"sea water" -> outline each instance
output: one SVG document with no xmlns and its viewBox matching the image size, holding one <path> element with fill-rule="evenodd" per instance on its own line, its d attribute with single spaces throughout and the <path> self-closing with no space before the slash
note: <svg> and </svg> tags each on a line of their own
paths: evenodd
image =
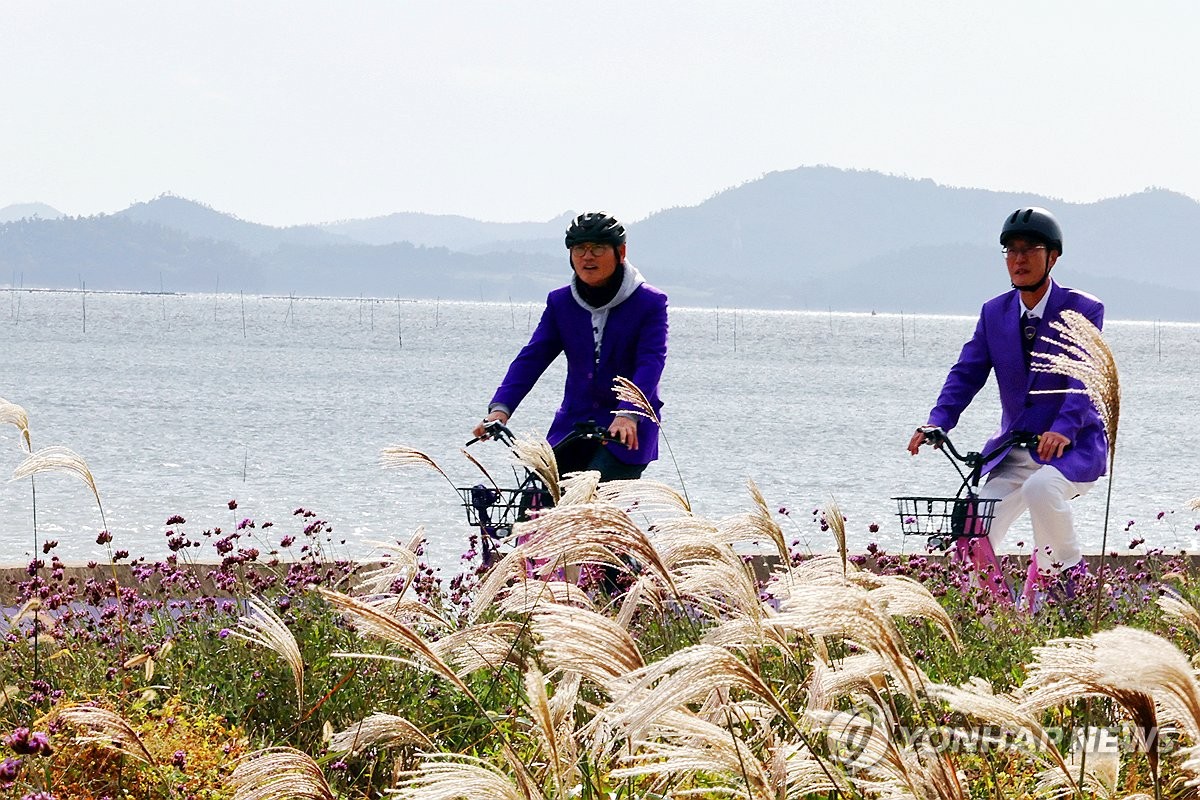
<svg viewBox="0 0 1200 800">
<path fill-rule="evenodd" d="M 22 563 L 33 556 L 34 488 L 38 541 L 57 540 L 57 554 L 68 562 L 108 558 L 95 536 L 107 525 L 116 548 L 157 559 L 168 553 L 165 530 L 231 530 L 251 519 L 260 550 L 320 519 L 333 529 L 325 546 L 332 556 L 365 557 L 424 528 L 431 563 L 453 570 L 470 534 L 454 485 L 468 486 L 484 479 L 460 451 L 506 368 L 537 324 L 542 304 L 374 299 L 3 291 L 0 299 L 0 396 L 27 409 L 34 448 L 65 445 L 87 461 L 101 502 L 78 477 L 59 473 L 0 483 L 0 563 Z M 662 386 L 665 447 L 646 475 L 687 493 L 697 515 L 716 520 L 752 509 L 747 483 L 753 480 L 799 550 L 825 553 L 836 547 L 815 513 L 835 502 L 845 516 L 849 546 L 859 552 L 873 541 L 892 553 L 922 551 L 923 541 L 902 537 L 892 495 L 954 495 L 961 481 L 948 460 L 930 448 L 911 458 L 904 446 L 933 403 L 948 369 L 975 324 L 969 317 L 673 307 L 670 312 L 670 352 Z M 1105 332 L 1119 367 L 1122 396 L 1115 474 L 1072 505 L 1086 552 L 1100 550 L 1109 488 L 1108 549 L 1128 553 L 1132 541 L 1171 552 L 1197 549 L 1199 514 L 1185 504 L 1200 493 L 1199 325 L 1110 320 Z M 562 396 L 562 360 L 552 366 L 510 422 L 518 433 L 541 434 Z M 988 384 L 952 434 L 959 450 L 979 449 L 1000 416 L 994 384 Z M 444 470 L 381 468 L 380 451 L 402 445 L 426 452 Z M 512 480 L 507 453 L 492 441 L 470 449 L 498 481 Z M 9 475 L 24 459 L 15 427 L 0 428 L 0 475 Z M 1008 535 L 1007 550 L 1029 550 L 1029 523 L 1022 519 Z M 165 524 L 175 514 L 188 520 L 183 526 Z M 301 507 L 318 516 L 296 517 Z"/>
</svg>

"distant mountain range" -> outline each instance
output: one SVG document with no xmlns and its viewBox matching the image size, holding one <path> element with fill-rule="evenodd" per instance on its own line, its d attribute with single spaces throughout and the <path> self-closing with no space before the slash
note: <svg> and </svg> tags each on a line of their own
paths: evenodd
<svg viewBox="0 0 1200 800">
<path fill-rule="evenodd" d="M 1054 273 L 1059 282 L 1085 289 L 1105 299 L 1109 318 L 1200 321 L 1200 280 L 1196 276 L 1200 202 L 1159 188 L 1089 204 L 1071 204 L 1039 196 L 957 188 L 872 172 L 813 167 L 774 173 L 720 193 L 697 206 L 665 210 L 630 225 L 629 259 L 680 305 L 975 314 L 982 302 L 1007 286 L 997 235 L 1005 214 L 1023 205 L 1043 205 L 1055 211 L 1065 231 L 1064 254 Z M 187 199 L 166 195 L 110 215 L 66 218 L 47 205 L 31 204 L 0 209 L 0 286 L 168 291 L 234 291 L 359 296 L 535 300 L 567 279 L 569 269 L 561 235 L 573 212 L 545 222 L 494 223 L 453 216 L 401 213 L 376 218 L 280 228 L 245 221 Z"/>
</svg>

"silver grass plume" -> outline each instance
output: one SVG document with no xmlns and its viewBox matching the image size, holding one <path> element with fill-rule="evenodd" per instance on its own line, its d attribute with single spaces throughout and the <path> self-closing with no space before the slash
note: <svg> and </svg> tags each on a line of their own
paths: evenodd
<svg viewBox="0 0 1200 800">
<path fill-rule="evenodd" d="M 562 492 L 560 484 L 560 474 L 554 451 L 543 438 L 519 437 L 512 442 L 512 453 L 519 463 L 537 475 L 550 494 L 555 505 L 559 503 Z"/>
<path fill-rule="evenodd" d="M 640 388 L 632 380 L 618 375 L 614 380 L 613 391 L 618 401 L 623 403 L 627 403 L 633 406 L 633 410 L 625 409 L 623 413 L 633 414 L 647 418 L 656 424 L 661 424 L 656 412 Z"/>
<path fill-rule="evenodd" d="M 520 654 L 515 644 L 524 631 L 524 626 L 516 622 L 499 621 L 472 625 L 444 636 L 430 644 L 430 649 L 454 669 L 456 673 L 465 675 L 480 669 L 497 669 L 506 664 L 522 667 Z"/>
<path fill-rule="evenodd" d="M 870 699 L 871 703 L 881 708 L 886 708 L 884 697 L 891 684 L 888 678 L 889 666 L 876 652 L 864 652 L 840 658 L 835 664 L 830 664 L 820 657 L 813 657 L 811 677 L 808 682 L 808 707 L 813 710 L 833 710 L 837 702 L 843 698 L 862 695 Z M 903 685 L 925 685 L 928 679 L 912 659 L 904 657 L 901 667 L 911 676 Z"/>
<path fill-rule="evenodd" d="M 948 755 L 923 747 L 919 749 L 896 742 L 886 728 L 860 713 L 810 711 L 807 716 L 819 725 L 833 746 L 839 750 L 842 762 L 851 769 L 851 779 L 861 793 L 920 800 L 965 800 L 968 796 Z"/>
<path fill-rule="evenodd" d="M 63 707 L 55 712 L 59 719 L 84 729 L 86 733 L 76 737 L 77 741 L 93 744 L 102 748 L 127 755 L 137 760 L 155 767 L 158 763 L 136 732 L 124 718 L 114 712 L 93 706 L 79 706 Z"/>
<path fill-rule="evenodd" d="M 521 789 L 537 790 L 532 787 L 519 787 L 492 765 L 478 758 L 459 754 L 440 753 L 425 755 L 417 769 L 402 773 L 399 781 L 392 791 L 392 796 L 405 800 L 529 800 L 542 797 L 540 791 L 532 795 Z"/>
<path fill-rule="evenodd" d="M 852 564 L 841 565 L 837 558 L 830 556 L 818 556 L 804 561 L 794 569 L 790 581 L 785 581 L 780 575 L 770 586 L 771 594 L 785 600 L 792 586 L 810 586 L 814 585 L 835 586 L 847 583 L 866 589 L 874 602 L 891 616 L 909 619 L 918 618 L 926 619 L 942 630 L 957 651 L 962 649 L 957 630 L 948 614 L 928 589 L 918 582 L 905 576 L 887 576 L 860 569 Z"/>
<path fill-rule="evenodd" d="M 1061 352 L 1046 353 L 1034 352 L 1032 371 L 1059 374 L 1080 381 L 1085 388 L 1065 391 L 1085 393 L 1093 402 L 1103 422 L 1107 436 L 1110 458 L 1115 450 L 1120 412 L 1120 384 L 1115 360 L 1099 329 L 1081 313 L 1064 309 L 1061 320 L 1050 321 L 1050 326 L 1062 334 L 1062 340 L 1042 338 L 1062 348 Z"/>
<path fill-rule="evenodd" d="M 576 584 L 564 581 L 544 581 L 529 579 L 508 587 L 507 592 L 496 604 L 497 610 L 502 614 L 524 615 L 532 612 L 540 605 L 546 603 L 568 606 L 574 606 L 594 611 L 596 607 L 591 597 Z M 473 609 L 473 616 L 481 611 Z"/>
<path fill-rule="evenodd" d="M 628 630 L 639 607 L 650 607 L 660 614 L 664 607 L 655 583 L 650 579 L 644 576 L 639 576 L 620 599 L 620 610 L 614 618 L 615 623 L 624 629 Z"/>
<path fill-rule="evenodd" d="M 1127 627 L 1117 627 L 1082 639 L 1068 638 L 1055 640 L 1034 649 L 1035 662 L 1027 668 L 1027 678 L 1021 689 L 1025 694 L 1021 710 L 1037 711 L 1071 701 L 1081 696 L 1098 695 L 1110 698 L 1123 707 L 1133 720 L 1136 734 L 1146 750 L 1148 762 L 1156 781 L 1159 774 L 1157 738 L 1160 717 L 1176 724 L 1194 741 L 1200 741 L 1200 686 L 1186 656 L 1168 641 L 1154 634 Z M 1195 772 L 1200 763 L 1185 762 L 1184 769 Z"/>
<path fill-rule="evenodd" d="M 616 480 L 598 484 L 596 488 L 597 499 L 615 506 L 648 514 L 656 514 L 660 513 L 675 514 L 681 512 L 688 514 L 693 513 L 686 498 L 667 484 L 649 479 L 637 479 L 635 480 Z"/>
<path fill-rule="evenodd" d="M 286 747 L 274 747 L 251 752 L 239 759 L 233 772 L 228 779 L 230 786 L 234 789 L 233 800 L 335 800 L 337 796 L 327 782 L 319 765 L 310 757 L 301 751 Z"/>
<path fill-rule="evenodd" d="M 772 515 L 762 494 L 753 480 L 747 480 L 747 487 L 754 505 L 752 511 L 722 520 L 719 525 L 722 538 L 727 544 L 734 545 L 740 543 L 757 543 L 764 539 L 770 542 L 781 564 L 786 565 L 791 564 L 786 539 L 782 530 Z"/>
<path fill-rule="evenodd" d="M 581 608 L 545 604 L 538 607 L 531 617 L 532 630 L 538 639 L 537 647 L 552 667 L 577 673 L 600 687 L 608 687 L 613 680 L 642 667 L 645 663 L 634 639 L 629 632 L 604 615 Z"/>
<path fill-rule="evenodd" d="M 1008 695 L 995 695 L 986 683 L 980 682 L 973 685 L 958 687 L 936 684 L 928 688 L 928 695 L 943 701 L 955 711 L 982 721 L 995 724 L 1007 729 L 1019 732 L 1038 745 L 1037 752 L 1044 755 L 1057 768 L 1062 785 L 1070 788 L 1073 793 L 1078 790 L 1069 765 L 1064 760 L 1055 742 L 1032 714 L 1021 706 L 1017 699 Z"/>
<path fill-rule="evenodd" d="M 791 641 L 786 630 L 770 623 L 770 618 L 735 617 L 723 620 L 717 625 L 707 630 L 702 639 L 702 643 L 727 649 L 748 652 L 772 648 L 789 661 L 797 664 Z"/>
<path fill-rule="evenodd" d="M 1187 657 L 1175 645 L 1158 635 L 1137 629 L 1122 626 L 1083 638 L 1066 638 L 1054 640 L 1034 649 L 1035 661 L 1028 667 L 1026 680 L 1021 689 L 1025 695 L 1021 709 L 1037 711 L 1092 693 L 1110 697 L 1123 705 L 1132 704 L 1131 712 L 1139 711 L 1144 698 L 1152 699 L 1164 716 L 1176 723 L 1195 741 L 1200 741 L 1200 686 Z"/>
<path fill-rule="evenodd" d="M 1159 597 L 1156 602 L 1166 615 L 1185 624 L 1196 634 L 1200 637 L 1200 610 L 1175 593 L 1170 593 Z"/>
<path fill-rule="evenodd" d="M 841 560 L 843 576 L 847 575 L 848 557 L 844 517 L 836 501 L 831 497 L 825 508 L 824 512 L 826 521 L 835 539 L 838 554 Z"/>
<path fill-rule="evenodd" d="M 255 598 L 249 598 L 248 603 L 251 612 L 240 616 L 235 630 L 231 631 L 231 635 L 273 651 L 283 659 L 292 672 L 297 696 L 298 710 L 303 713 L 304 663 L 297 641 L 281 617 L 266 604 Z"/>
<path fill-rule="evenodd" d="M 403 445 L 399 445 L 382 449 L 380 456 L 380 465 L 386 469 L 393 469 L 413 467 L 429 468 L 434 470 L 454 487 L 454 482 L 432 458 L 423 452 Z"/>
<path fill-rule="evenodd" d="M 872 599 L 870 593 L 856 586 L 802 585 L 793 583 L 781 603 L 781 612 L 769 619 L 768 623 L 789 630 L 799 631 L 814 637 L 838 637 L 852 641 L 880 655 L 888 665 L 889 673 L 902 684 L 905 692 L 911 695 L 917 694 L 917 687 L 911 682 L 913 677 L 907 667 L 904 642 L 894 622 L 881 606 Z"/>
<path fill-rule="evenodd" d="M 546 688 L 546 677 L 534 666 L 524 674 L 524 681 L 527 706 L 530 712 L 531 728 L 553 772 L 557 788 L 556 796 L 563 797 L 577 778 L 578 747 L 572 726 L 564 723 L 571 721 L 571 715 L 564 714 L 552 704 Z M 574 684 L 577 689 L 578 683 L 577 679 Z"/>
<path fill-rule="evenodd" d="M 23 438 L 24 449 L 27 453 L 32 451 L 27 411 L 20 406 L 0 398 L 0 424 L 11 424 L 17 428 Z"/>
<path fill-rule="evenodd" d="M 547 569 L 599 558 L 608 553 L 614 557 L 603 559 L 603 563 L 621 564 L 615 553 L 627 554 L 641 564 L 644 573 L 653 574 L 675 593 L 674 581 L 654 545 L 626 513 L 614 507 L 602 504 L 554 507 L 531 522 L 518 524 L 516 531 L 529 537 L 519 548 L 526 557 L 545 560 Z"/>
<path fill-rule="evenodd" d="M 653 527 L 655 545 L 661 554 L 664 562 L 673 570 L 677 565 L 690 561 L 709 561 L 729 558 L 741 560 L 726 540 L 731 538 L 722 531 L 717 524 L 703 518 L 692 516 L 683 516 L 655 521 Z"/>
<path fill-rule="evenodd" d="M 665 431 L 657 414 L 648 399 L 636 384 L 631 380 L 622 376 L 616 376 L 614 380 L 613 391 L 619 403 L 623 403 L 633 406 L 633 409 L 621 409 L 622 413 L 632 414 L 644 417 L 650 420 L 659 427 L 659 431 L 682 485 L 682 476 Z M 686 487 L 683 487 L 683 497 L 690 512 L 690 499 L 687 494 Z"/>
<path fill-rule="evenodd" d="M 22 479 L 46 472 L 59 472 L 76 476 L 88 486 L 99 505 L 100 499 L 94 478 L 85 460 L 70 449 L 60 446 L 50 446 L 29 454 L 13 473 L 12 480 Z"/>
<path fill-rule="evenodd" d="M 788 713 L 759 675 L 727 650 L 709 645 L 694 645 L 677 651 L 659 661 L 623 675 L 621 681 L 626 687 L 603 712 L 605 726 L 626 729 L 630 738 L 639 740 L 647 728 L 665 713 L 684 709 L 685 704 L 700 702 L 716 691 L 744 690 L 750 693 L 767 704 L 784 719 L 789 719 Z"/>
<path fill-rule="evenodd" d="M 710 779 L 715 776 L 724 785 L 706 786 L 701 796 L 715 795 L 752 798 L 770 798 L 771 775 L 750 746 L 724 726 L 689 715 L 676 715 L 672 721 L 677 726 L 675 730 L 658 729 L 654 739 L 639 739 L 634 742 L 635 751 L 621 759 L 627 766 L 616 768 L 609 773 L 614 780 L 651 776 L 675 780 L 682 776 L 705 774 Z M 671 797 L 685 797 L 692 793 L 685 789 L 677 789 L 671 793 Z"/>
<path fill-rule="evenodd" d="M 500 596 L 512 585 L 522 586 L 528 580 L 535 588 L 533 592 L 534 602 L 538 602 L 539 594 L 548 583 L 540 580 L 530 580 L 527 575 L 526 553 L 518 546 L 501 557 L 486 574 L 477 591 L 469 613 L 469 618 L 473 620 L 493 605 Z"/>
<path fill-rule="evenodd" d="M 461 677 L 444 661 L 416 631 L 396 618 L 384 613 L 369 603 L 329 589 L 319 588 L 318 592 L 336 610 L 356 625 L 360 634 L 374 637 L 399 646 L 408 652 L 418 656 L 439 675 L 456 687 L 474 701 L 475 697 Z M 351 658 L 357 654 L 346 654 Z"/>
<path fill-rule="evenodd" d="M 560 480 L 560 486 L 561 494 L 557 505 L 578 505 L 596 502 L 598 497 L 597 490 L 599 486 L 600 473 L 596 471 L 585 471 L 575 473 Z"/>
<path fill-rule="evenodd" d="M 718 561 L 698 561 L 682 565 L 675 570 L 677 585 L 680 595 L 694 599 L 701 609 L 717 620 L 731 616 L 759 619 L 764 616 L 765 612 L 751 566 L 739 560 L 730 561 L 722 559 Z"/>
<path fill-rule="evenodd" d="M 383 551 L 384 555 L 375 567 L 360 572 L 354 587 L 356 591 L 366 594 L 377 594 L 394 592 L 392 587 L 399 581 L 403 586 L 398 593 L 402 595 L 406 592 L 419 571 L 419 560 L 417 552 L 425 541 L 424 528 L 419 526 L 406 545 L 375 541 L 368 543 Z"/>
<path fill-rule="evenodd" d="M 1046 770 L 1040 773 L 1033 791 L 1039 796 L 1057 799 L 1081 794 L 1101 800 L 1128 800 L 1139 795 L 1122 796 L 1118 784 L 1120 776 L 1120 754 L 1117 741 L 1107 740 L 1104 747 L 1100 747 L 1102 737 L 1106 740 L 1110 733 L 1108 729 L 1085 726 L 1081 735 L 1073 738 L 1069 757 L 1066 762 L 1066 772 L 1061 768 Z M 1070 778 L 1079 772 L 1083 768 L 1081 788 Z M 1094 750 L 1089 745 L 1094 739 L 1097 745 Z M 1149 794 L 1139 796 L 1151 800 Z"/>
<path fill-rule="evenodd" d="M 329 750 L 351 754 L 358 754 L 371 747 L 387 748 L 416 745 L 428 748 L 433 746 L 432 741 L 418 728 L 405 718 L 385 713 L 374 713 L 341 731 L 334 733 L 328 744 Z"/>
</svg>

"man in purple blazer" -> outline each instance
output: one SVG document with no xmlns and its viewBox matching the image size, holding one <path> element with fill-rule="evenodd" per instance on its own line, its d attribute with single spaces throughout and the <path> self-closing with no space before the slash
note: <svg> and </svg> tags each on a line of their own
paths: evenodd
<svg viewBox="0 0 1200 800">
<path fill-rule="evenodd" d="M 657 415 L 660 411 L 659 384 L 666 360 L 668 325 L 666 295 L 646 282 L 636 268 L 626 260 L 626 231 L 613 216 L 599 212 L 578 215 L 567 228 L 565 241 L 574 275 L 571 283 L 550 293 L 540 321 L 528 344 L 517 355 L 489 405 L 489 414 L 475 429 L 475 436 L 483 435 L 483 424 L 491 420 L 506 422 L 551 363 L 562 353 L 566 354 L 567 370 L 563 400 L 546 437 L 552 446 L 559 445 L 578 423 L 595 422 L 621 442 L 602 446 L 588 442 L 555 450 L 561 474 L 584 470 L 599 470 L 602 480 L 638 478 L 658 453 L 658 425 L 637 413 L 634 406 L 618 402 L 612 388 L 617 375 L 629 379 L 642 391 Z"/>
<path fill-rule="evenodd" d="M 1006 218 L 1000 237 L 1013 290 L 985 302 L 973 336 L 964 346 L 926 423 L 911 438 L 907 450 L 916 455 L 929 425 L 949 431 L 994 371 L 1002 408 L 1000 428 L 984 448 L 985 453 L 1015 430 L 1040 435 L 1036 448 L 1010 447 L 982 467 L 988 478 L 979 496 L 999 499 L 988 539 L 993 547 L 999 546 L 1013 521 L 1028 508 L 1034 535 L 1034 565 L 1026 591 L 1059 585 L 1070 595 L 1074 576 L 1086 569 L 1068 501 L 1089 491 L 1106 470 L 1107 442 L 1103 424 L 1088 395 L 1060 391 L 1083 388 L 1078 381 L 1054 374 L 1030 371 L 1030 353 L 1059 351 L 1058 332 L 1048 325 L 1068 309 L 1081 313 L 1099 328 L 1103 323 L 1103 304 L 1090 294 L 1057 285 L 1049 274 L 1063 250 L 1061 227 L 1048 210 L 1037 208 L 1021 208 Z"/>
</svg>

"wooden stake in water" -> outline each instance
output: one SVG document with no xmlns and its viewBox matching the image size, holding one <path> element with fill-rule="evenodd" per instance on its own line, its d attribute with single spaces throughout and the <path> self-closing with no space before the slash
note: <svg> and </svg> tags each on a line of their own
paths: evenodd
<svg viewBox="0 0 1200 800">
<path fill-rule="evenodd" d="M 906 343 L 905 320 L 903 309 L 901 310 L 900 315 L 902 339 L 902 358 L 906 356 Z"/>
<path fill-rule="evenodd" d="M 512 324 L 513 329 L 515 330 L 515 309 L 512 302 L 511 294 L 509 295 L 510 313 Z"/>
<path fill-rule="evenodd" d="M 86 282 L 81 282 L 82 310 L 82 321 L 83 333 L 86 333 Z"/>
<path fill-rule="evenodd" d="M 397 321 L 398 341 L 400 346 L 402 347 L 402 323 L 400 303 L 400 298 L 398 294 L 396 299 L 397 315 Z"/>
<path fill-rule="evenodd" d="M 243 335 L 244 340 L 247 337 L 245 308 L 244 299 L 244 294 L 240 289 L 239 294 L 241 302 L 241 312 Z"/>
<path fill-rule="evenodd" d="M 219 272 L 216 277 L 216 281 L 214 291 L 214 322 L 217 321 L 217 300 L 219 293 Z"/>
<path fill-rule="evenodd" d="M 435 323 L 434 328 L 438 327 L 439 323 L 440 313 L 440 296 L 438 296 L 435 301 Z"/>
</svg>

